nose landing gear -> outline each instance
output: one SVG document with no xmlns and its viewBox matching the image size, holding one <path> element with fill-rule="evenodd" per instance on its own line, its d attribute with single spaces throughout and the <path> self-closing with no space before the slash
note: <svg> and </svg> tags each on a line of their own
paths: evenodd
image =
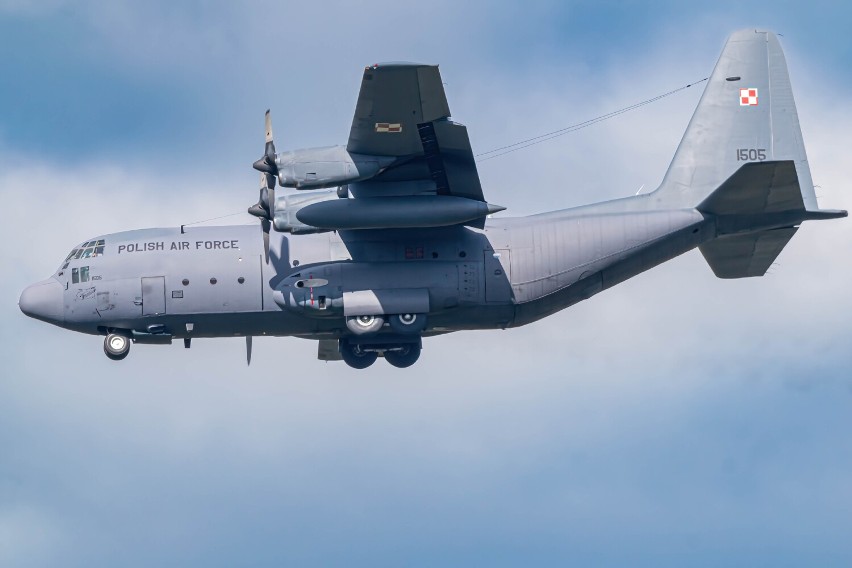
<svg viewBox="0 0 852 568">
<path fill-rule="evenodd" d="M 126 336 L 114 333 L 109 333 L 104 340 L 104 352 L 109 359 L 117 361 L 123 359 L 128 355 L 130 348 L 130 339 Z"/>
</svg>

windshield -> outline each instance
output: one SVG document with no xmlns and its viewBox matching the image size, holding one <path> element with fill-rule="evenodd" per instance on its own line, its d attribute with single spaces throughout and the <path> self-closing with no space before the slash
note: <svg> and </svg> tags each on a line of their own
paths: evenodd
<svg viewBox="0 0 852 568">
<path fill-rule="evenodd" d="M 78 259 L 83 259 L 101 256 L 104 254 L 105 242 L 102 238 L 101 240 L 94 240 L 83 243 L 71 251 L 66 257 L 58 271 L 58 275 L 61 276 L 64 274 L 64 270 L 68 268 L 71 260 Z M 77 282 L 76 278 L 73 282 Z"/>
<path fill-rule="evenodd" d="M 67 262 L 73 259 L 87 258 L 100 256 L 104 254 L 105 240 L 93 240 L 82 244 L 78 247 L 72 250 L 63 262 Z"/>
</svg>

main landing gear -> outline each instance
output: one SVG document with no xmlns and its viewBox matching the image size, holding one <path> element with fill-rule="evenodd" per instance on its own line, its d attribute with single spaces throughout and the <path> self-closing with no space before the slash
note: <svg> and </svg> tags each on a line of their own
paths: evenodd
<svg viewBox="0 0 852 568">
<path fill-rule="evenodd" d="M 109 359 L 118 361 L 123 359 L 128 355 L 130 348 L 130 339 L 126 336 L 114 333 L 109 333 L 104 340 L 104 352 Z"/>
<path fill-rule="evenodd" d="M 384 356 L 385 360 L 394 367 L 403 368 L 413 365 L 419 358 L 421 351 L 421 343 L 418 337 L 416 342 L 410 341 L 391 343 L 357 343 L 347 338 L 340 339 L 339 347 L 342 358 L 350 367 L 357 369 L 364 369 L 372 365 L 377 359 L 380 353 Z"/>
</svg>

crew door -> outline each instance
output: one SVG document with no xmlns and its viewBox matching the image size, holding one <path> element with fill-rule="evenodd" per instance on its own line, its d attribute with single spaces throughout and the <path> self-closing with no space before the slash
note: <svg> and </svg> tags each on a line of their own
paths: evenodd
<svg viewBox="0 0 852 568">
<path fill-rule="evenodd" d="M 142 316 L 153 315 L 160 315 L 166 313 L 165 294 L 165 279 L 162 275 L 157 277 L 141 277 L 142 299 Z"/>
<path fill-rule="evenodd" d="M 484 250 L 484 267 L 485 273 L 484 277 L 486 302 L 491 302 L 510 303 L 512 300 L 511 277 L 511 251 L 508 249 Z"/>
</svg>

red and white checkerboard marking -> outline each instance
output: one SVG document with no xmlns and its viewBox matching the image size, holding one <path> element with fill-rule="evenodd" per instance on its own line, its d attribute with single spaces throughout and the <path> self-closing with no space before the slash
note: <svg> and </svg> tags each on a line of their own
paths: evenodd
<svg viewBox="0 0 852 568">
<path fill-rule="evenodd" d="M 375 132 L 380 133 L 399 133 L 402 131 L 402 127 L 401 123 L 375 123 Z"/>
<path fill-rule="evenodd" d="M 758 92 L 757 88 L 741 88 L 740 91 L 740 106 L 758 106 Z"/>
</svg>

